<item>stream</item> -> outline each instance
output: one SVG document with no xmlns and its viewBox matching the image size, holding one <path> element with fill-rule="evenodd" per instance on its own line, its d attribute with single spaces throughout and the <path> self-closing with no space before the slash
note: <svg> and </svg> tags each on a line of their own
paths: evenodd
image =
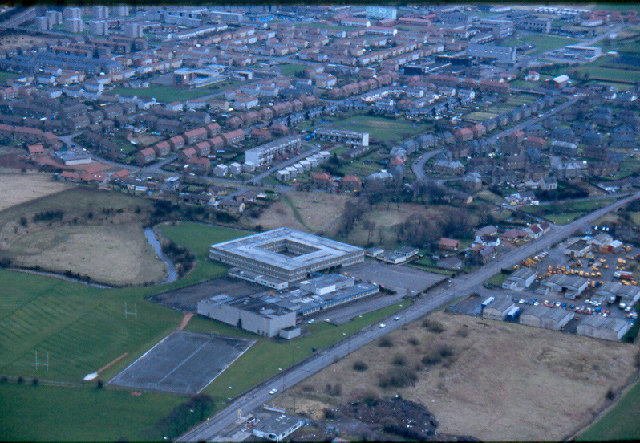
<svg viewBox="0 0 640 443">
<path fill-rule="evenodd" d="M 167 279 L 159 284 L 171 283 L 177 280 L 177 274 L 175 266 L 166 254 L 162 251 L 160 243 L 155 233 L 152 228 L 145 228 L 144 233 L 150 245 L 152 246 L 159 258 L 163 260 L 167 265 L 167 269 L 168 275 Z"/>
</svg>

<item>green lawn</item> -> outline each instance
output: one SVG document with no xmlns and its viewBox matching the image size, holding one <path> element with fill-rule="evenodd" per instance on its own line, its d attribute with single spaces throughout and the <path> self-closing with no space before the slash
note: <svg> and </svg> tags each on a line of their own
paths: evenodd
<svg viewBox="0 0 640 443">
<path fill-rule="evenodd" d="M 346 336 L 357 332 L 368 325 L 373 324 L 405 307 L 409 302 L 405 301 L 364 315 L 346 324 L 337 327 L 318 320 L 315 324 L 306 327 L 311 333 L 286 342 L 278 342 L 260 337 L 258 342 L 206 388 L 203 392 L 211 396 L 216 400 L 227 400 L 239 394 L 260 382 L 276 374 L 280 368 L 286 368 L 299 361 L 311 355 L 314 347 L 318 350 L 325 348 L 341 340 Z M 256 335 L 251 335 L 217 322 L 203 319 L 199 322 L 190 323 L 187 328 L 204 332 L 223 333 L 229 335 L 240 335 L 256 339 Z"/>
<path fill-rule="evenodd" d="M 0 83 L 4 84 L 6 81 L 7 80 L 13 79 L 19 77 L 19 75 L 15 73 L 6 71 L 0 71 Z"/>
<path fill-rule="evenodd" d="M 586 66 L 576 69 L 581 73 L 586 73 L 589 75 L 589 79 L 599 79 L 616 82 L 616 81 L 631 82 L 640 81 L 640 70 L 617 69 L 594 66 Z"/>
<path fill-rule="evenodd" d="M 571 38 L 547 35 L 535 34 L 529 34 L 522 37 L 517 37 L 506 39 L 499 43 L 502 46 L 523 46 L 530 43 L 536 47 L 531 52 L 532 55 L 538 55 L 548 51 L 577 43 L 579 40 Z"/>
<path fill-rule="evenodd" d="M 497 116 L 497 114 L 489 113 L 491 112 L 474 111 L 469 113 L 464 116 L 464 119 L 472 122 L 479 123 L 489 120 Z"/>
<path fill-rule="evenodd" d="M 384 142 L 390 142 L 392 143 L 401 141 L 429 131 L 432 125 L 421 123 L 414 126 L 414 122 L 402 119 L 389 118 L 374 116 L 356 115 L 343 119 L 337 119 L 333 121 L 333 125 L 341 129 L 363 132 L 369 132 L 371 138 Z"/>
<path fill-rule="evenodd" d="M 284 64 L 280 65 L 280 70 L 283 76 L 292 77 L 296 74 L 305 70 L 305 65 L 294 63 L 286 63 L 288 64 Z"/>
<path fill-rule="evenodd" d="M 151 429 L 158 419 L 167 415 L 172 408 L 187 398 L 179 396 L 155 393 L 144 393 L 138 397 L 132 396 L 129 391 L 99 390 L 92 388 L 59 388 L 57 387 L 7 384 L 0 386 L 0 440 L 5 441 L 114 441 L 124 439 L 131 441 L 152 440 L 161 440 L 162 436 L 154 434 Z"/>
<path fill-rule="evenodd" d="M 566 224 L 588 213 L 605 206 L 615 201 L 613 198 L 604 198 L 604 199 L 581 201 L 570 203 L 557 203 L 545 204 L 537 206 L 525 206 L 519 209 L 526 213 L 538 216 L 543 217 L 556 224 Z"/>
<path fill-rule="evenodd" d="M 183 101 L 208 96 L 226 88 L 238 85 L 241 82 L 234 80 L 227 80 L 210 86 L 193 89 L 186 89 L 168 86 L 152 86 L 145 88 L 131 88 L 118 86 L 113 89 L 112 93 L 124 96 L 134 96 L 151 98 L 154 97 L 160 102 L 170 103 L 177 101 Z"/>
<path fill-rule="evenodd" d="M 622 397 L 607 414 L 587 429 L 577 440 L 584 441 L 639 440 L 640 438 L 640 383 L 636 383 L 629 391 L 625 393 Z"/>
</svg>

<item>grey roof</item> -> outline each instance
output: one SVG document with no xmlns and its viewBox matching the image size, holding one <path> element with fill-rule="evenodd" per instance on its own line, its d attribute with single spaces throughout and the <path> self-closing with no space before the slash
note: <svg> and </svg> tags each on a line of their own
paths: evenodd
<svg viewBox="0 0 640 443">
<path fill-rule="evenodd" d="M 289 270 L 295 270 L 319 262 L 364 250 L 361 248 L 310 234 L 289 228 L 284 227 L 258 234 L 212 245 L 211 249 L 227 252 Z M 281 241 L 288 241 L 307 248 L 309 252 L 296 256 L 290 256 L 268 249 L 273 244 Z"/>
<path fill-rule="evenodd" d="M 525 307 L 522 315 L 530 315 L 539 318 L 552 319 L 556 321 L 560 321 L 564 319 L 568 316 L 573 316 L 573 314 L 563 309 L 557 308 L 553 308 L 540 305 L 536 306 L 529 306 Z"/>
<path fill-rule="evenodd" d="M 580 322 L 579 326 L 587 326 L 599 329 L 607 329 L 615 331 L 619 331 L 623 330 L 628 327 L 629 323 L 625 320 L 611 317 L 596 316 L 594 315 L 586 318 Z"/>
</svg>

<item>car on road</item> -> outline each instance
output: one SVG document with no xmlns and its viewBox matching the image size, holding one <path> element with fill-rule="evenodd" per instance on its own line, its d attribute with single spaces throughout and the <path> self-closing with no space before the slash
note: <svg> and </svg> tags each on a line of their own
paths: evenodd
<svg viewBox="0 0 640 443">
<path fill-rule="evenodd" d="M 379 326 L 381 328 L 385 328 L 386 326 L 386 324 L 384 323 L 380 323 Z"/>
<path fill-rule="evenodd" d="M 395 316 L 394 319 L 395 321 L 399 321 L 400 319 L 400 317 L 399 316 Z"/>
<path fill-rule="evenodd" d="M 269 392 L 270 395 L 276 394 L 278 390 L 276 389 L 278 388 L 273 387 L 275 388 L 272 388 Z"/>
</svg>

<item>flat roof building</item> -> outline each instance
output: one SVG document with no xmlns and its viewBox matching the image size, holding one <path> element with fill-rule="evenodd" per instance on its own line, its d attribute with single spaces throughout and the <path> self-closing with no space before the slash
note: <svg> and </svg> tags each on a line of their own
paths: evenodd
<svg viewBox="0 0 640 443">
<path fill-rule="evenodd" d="M 212 260 L 218 261 L 263 275 L 276 278 L 288 282 L 301 280 L 307 277 L 310 273 L 340 266 L 346 266 L 364 261 L 364 249 L 310 234 L 284 227 L 251 236 L 211 245 L 209 256 Z"/>
<path fill-rule="evenodd" d="M 580 322 L 577 327 L 577 334 L 590 337 L 614 341 L 619 341 L 628 331 L 632 327 L 632 323 L 623 319 L 619 319 L 611 317 L 593 316 L 589 316 Z"/>
<path fill-rule="evenodd" d="M 314 131 L 314 136 L 319 139 L 345 143 L 347 144 L 363 146 L 369 146 L 369 133 L 365 132 L 358 132 L 324 128 L 319 128 Z"/>
<path fill-rule="evenodd" d="M 248 296 L 235 299 L 225 294 L 221 294 L 199 301 L 197 307 L 197 313 L 236 327 L 261 335 L 272 337 L 278 335 L 281 329 L 295 327 L 296 321 L 296 312 L 262 298 Z"/>
<path fill-rule="evenodd" d="M 271 164 L 277 157 L 287 154 L 293 154 L 297 153 L 301 146 L 301 136 L 291 136 L 289 137 L 285 137 L 245 151 L 245 164 L 250 164 L 256 167 L 258 167 Z"/>
<path fill-rule="evenodd" d="M 534 306 L 526 307 L 520 318 L 520 323 L 529 326 L 549 329 L 558 331 L 563 328 L 574 316 L 571 312 L 558 308 L 552 308 L 540 305 Z"/>
</svg>

